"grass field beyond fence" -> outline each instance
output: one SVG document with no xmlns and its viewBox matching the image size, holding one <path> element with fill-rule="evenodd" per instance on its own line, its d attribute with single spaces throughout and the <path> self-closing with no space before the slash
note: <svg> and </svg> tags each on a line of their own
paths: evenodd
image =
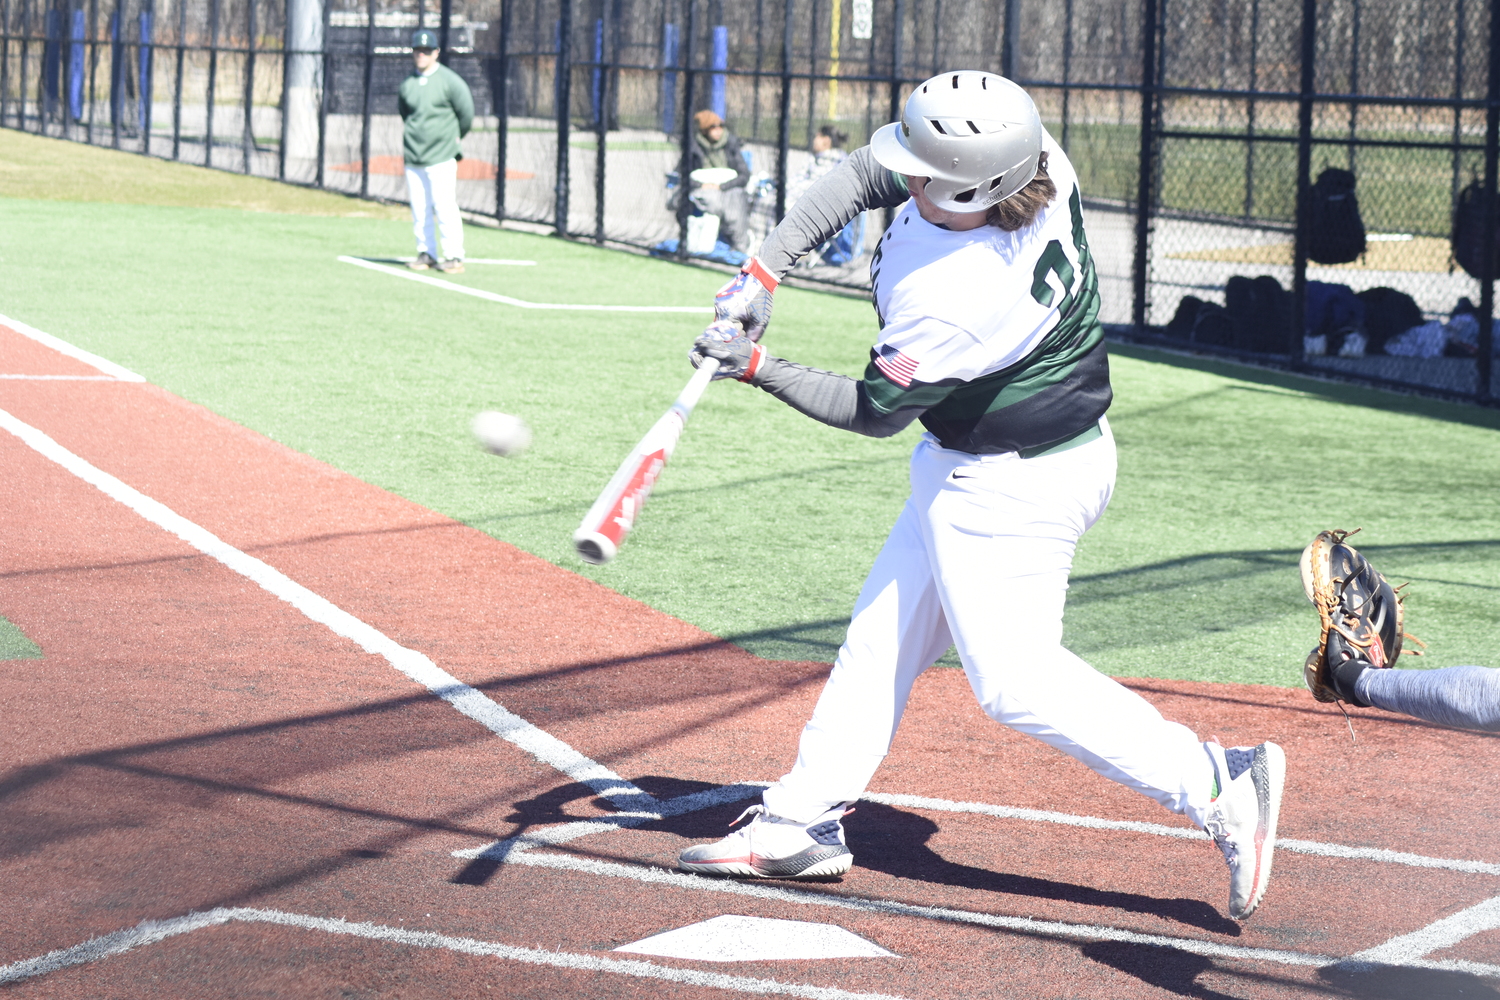
<svg viewBox="0 0 1500 1000">
<path fill-rule="evenodd" d="M 295 448 L 770 657 L 832 660 L 862 578 L 906 496 L 906 462 L 916 431 L 881 442 L 827 429 L 745 385 L 712 385 L 637 529 L 614 564 L 591 569 L 572 556 L 569 535 L 625 451 L 664 409 L 691 372 L 684 355 L 703 318 L 680 314 L 524 311 L 338 263 L 339 254 L 388 257 L 411 253 L 409 222 L 380 206 L 0 130 L 0 310 L 142 373 L 153 382 Z M 1112 355 L 1120 476 L 1112 506 L 1079 548 L 1067 616 L 1066 643 L 1109 674 L 1296 685 L 1317 624 L 1296 577 L 1297 553 L 1319 528 L 1364 527 L 1358 541 L 1396 581 L 1410 580 L 1409 629 L 1430 644 L 1427 665 L 1500 664 L 1500 414 L 1119 347 Z M 474 266 L 456 281 L 534 302 L 706 305 L 722 274 L 518 232 L 469 227 L 470 256 L 536 260 L 535 268 Z M 866 301 L 784 288 L 766 344 L 791 359 L 852 374 L 861 371 L 877 327 Z M 467 439 L 467 420 L 482 407 L 520 414 L 536 432 L 532 450 L 511 461 L 484 455 Z M 136 178 L 115 201 L 81 201 L 72 159 L 83 169 Z"/>
</svg>

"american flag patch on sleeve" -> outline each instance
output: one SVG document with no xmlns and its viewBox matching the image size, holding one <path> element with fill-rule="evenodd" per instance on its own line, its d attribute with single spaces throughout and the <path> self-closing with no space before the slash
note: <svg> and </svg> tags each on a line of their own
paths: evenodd
<svg viewBox="0 0 1500 1000">
<path fill-rule="evenodd" d="M 878 349 L 874 361 L 877 367 L 888 380 L 902 388 L 908 388 L 918 366 L 918 362 L 891 345 L 881 345 Z"/>
</svg>

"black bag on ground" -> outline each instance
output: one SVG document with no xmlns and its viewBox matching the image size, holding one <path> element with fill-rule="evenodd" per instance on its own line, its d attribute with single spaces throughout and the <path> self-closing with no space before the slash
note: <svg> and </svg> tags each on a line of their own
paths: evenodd
<svg viewBox="0 0 1500 1000">
<path fill-rule="evenodd" d="M 1390 339 L 1426 321 L 1420 308 L 1411 296 L 1396 289 L 1382 286 L 1364 290 L 1355 294 L 1365 305 L 1364 329 L 1368 341 L 1366 354 L 1384 354 L 1384 343 Z"/>
<path fill-rule="evenodd" d="M 1485 238 L 1485 201 L 1483 183 L 1477 178 L 1460 192 L 1454 214 L 1451 242 L 1454 260 L 1472 277 L 1481 278 Z M 1500 230 L 1490 234 L 1496 248 L 1496 270 L 1500 273 Z"/>
<path fill-rule="evenodd" d="M 1184 295 L 1178 305 L 1178 311 L 1167 326 L 1167 336 L 1196 343 L 1209 343 L 1226 348 L 1235 345 L 1235 324 L 1230 320 L 1229 311 L 1219 304 L 1205 301 L 1195 295 Z"/>
<path fill-rule="evenodd" d="M 1294 333 L 1291 322 L 1292 310 L 1291 296 L 1273 276 L 1263 275 L 1252 279 L 1241 276 L 1231 277 L 1226 285 L 1226 305 L 1233 327 L 1232 346 L 1240 350 L 1263 353 L 1290 353 L 1291 339 Z"/>
<path fill-rule="evenodd" d="M 1360 215 L 1355 194 L 1355 177 L 1352 172 L 1337 168 L 1327 168 L 1319 176 L 1310 191 L 1308 227 L 1308 258 L 1320 264 L 1338 264 L 1352 262 L 1366 251 L 1366 231 Z"/>
<path fill-rule="evenodd" d="M 1198 312 L 1205 303 L 1200 299 L 1194 296 L 1189 295 L 1182 298 L 1172 320 L 1167 324 L 1165 331 L 1167 336 L 1186 341 L 1192 339 L 1192 334 Z"/>
<path fill-rule="evenodd" d="M 1191 342 L 1219 346 L 1233 346 L 1234 336 L 1234 327 L 1228 311 L 1218 304 L 1204 301 L 1192 296 L 1184 296 L 1172 320 L 1166 325 L 1167 336 Z"/>
</svg>

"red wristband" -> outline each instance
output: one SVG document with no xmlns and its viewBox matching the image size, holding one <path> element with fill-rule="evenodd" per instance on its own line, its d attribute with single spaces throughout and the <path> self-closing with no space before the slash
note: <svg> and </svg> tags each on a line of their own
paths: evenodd
<svg viewBox="0 0 1500 1000">
<path fill-rule="evenodd" d="M 751 356 L 744 372 L 738 377 L 738 381 L 749 383 L 758 370 L 766 354 L 765 348 L 758 343 L 754 343 Z"/>
<path fill-rule="evenodd" d="M 780 280 L 773 276 L 757 258 L 752 258 L 742 266 L 742 271 L 755 278 L 770 292 L 774 292 Z"/>
</svg>

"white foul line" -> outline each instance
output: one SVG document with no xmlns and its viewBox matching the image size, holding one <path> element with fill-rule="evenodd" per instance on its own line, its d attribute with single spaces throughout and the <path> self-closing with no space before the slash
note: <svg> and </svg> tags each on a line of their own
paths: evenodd
<svg viewBox="0 0 1500 1000">
<path fill-rule="evenodd" d="M 713 314 L 713 308 L 708 306 L 646 306 L 536 303 L 468 286 L 355 257 L 341 255 L 337 259 L 342 262 L 429 285 L 450 291 L 524 309 L 575 311 Z"/>
<path fill-rule="evenodd" d="M 0 426 L 41 454 L 120 503 L 288 603 L 310 619 L 353 641 L 367 652 L 384 657 L 396 669 L 421 684 L 462 713 L 541 761 L 586 785 L 621 809 L 655 811 L 661 803 L 635 785 L 511 712 L 442 669 L 422 653 L 403 646 L 267 564 L 231 546 L 213 534 L 66 449 L 44 433 L 0 409 Z"/>
<path fill-rule="evenodd" d="M 84 362 L 104 373 L 122 381 L 145 382 L 145 378 L 117 364 L 12 318 L 0 314 L 0 326 L 5 326 L 58 352 Z"/>
<path fill-rule="evenodd" d="M 256 908 L 218 908 L 165 920 L 147 920 L 130 929 L 95 938 L 75 946 L 0 967 L 0 983 L 14 982 L 126 952 L 135 948 L 206 927 L 235 922 L 273 924 L 428 949 L 434 949 L 564 969 L 610 973 L 753 994 L 790 996 L 819 1000 L 904 1000 L 888 994 L 857 993 L 833 988 L 664 966 L 644 961 L 611 958 L 589 954 L 517 947 L 476 939 L 378 924 Z"/>
<path fill-rule="evenodd" d="M 1435 951 L 1451 947 L 1478 933 L 1500 928 L 1500 897 L 1494 897 L 1432 923 L 1414 932 L 1393 938 L 1379 945 L 1350 956 L 1346 964 L 1404 964 Z"/>
</svg>

